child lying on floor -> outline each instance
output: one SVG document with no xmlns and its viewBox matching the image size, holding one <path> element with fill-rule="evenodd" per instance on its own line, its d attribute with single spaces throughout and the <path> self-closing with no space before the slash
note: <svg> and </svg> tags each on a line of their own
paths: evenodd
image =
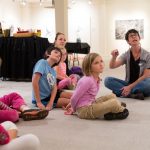
<svg viewBox="0 0 150 150">
<path fill-rule="evenodd" d="M 5 95 L 2 97 L 0 97 L 0 123 L 5 121 L 9 121 L 16 122 L 19 120 L 19 114 L 25 121 L 34 120 L 44 119 L 48 114 L 49 112 L 48 110 L 32 109 L 28 107 L 24 100 L 19 94 L 15 93 L 11 93 L 7 95 Z"/>
</svg>

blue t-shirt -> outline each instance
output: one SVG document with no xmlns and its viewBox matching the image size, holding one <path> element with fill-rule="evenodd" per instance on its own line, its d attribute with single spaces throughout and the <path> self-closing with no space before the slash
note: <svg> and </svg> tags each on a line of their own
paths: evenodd
<svg viewBox="0 0 150 150">
<path fill-rule="evenodd" d="M 52 90 L 54 85 L 56 84 L 56 73 L 54 69 L 52 68 L 51 67 L 48 63 L 47 60 L 42 59 L 38 61 L 35 66 L 33 70 L 33 74 L 36 73 L 40 73 L 41 75 L 39 82 L 39 86 L 40 96 L 41 100 L 46 98 L 50 96 Z M 32 102 L 34 103 L 36 102 L 34 94 L 34 92 L 32 89 Z"/>
</svg>

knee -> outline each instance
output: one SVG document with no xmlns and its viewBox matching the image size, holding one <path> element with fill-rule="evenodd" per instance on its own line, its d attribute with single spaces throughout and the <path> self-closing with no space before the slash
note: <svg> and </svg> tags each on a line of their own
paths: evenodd
<svg viewBox="0 0 150 150">
<path fill-rule="evenodd" d="M 115 98 L 113 98 L 112 100 L 111 98 L 111 103 L 112 109 L 111 107 L 112 111 L 113 112 L 118 112 L 123 111 L 124 107 L 121 106 L 121 102 Z"/>
<path fill-rule="evenodd" d="M 27 146 L 28 149 L 37 150 L 40 149 L 40 141 L 39 140 L 38 137 L 32 134 L 27 134 L 22 136 L 22 138 L 24 138 L 24 140 L 25 142 L 28 143 L 28 146 Z M 26 140 L 25 140 L 26 139 Z"/>
<path fill-rule="evenodd" d="M 150 79 L 149 77 L 146 81 L 147 86 L 150 87 Z"/>
<path fill-rule="evenodd" d="M 111 77 L 106 77 L 104 81 L 104 84 L 107 88 L 109 86 L 113 78 Z"/>
<path fill-rule="evenodd" d="M 20 96 L 18 93 L 14 92 L 10 93 L 9 95 L 13 97 Z"/>
<path fill-rule="evenodd" d="M 17 111 L 16 110 L 12 110 L 9 117 L 10 117 L 9 120 L 13 122 L 17 122 L 19 119 L 19 115 Z"/>
<path fill-rule="evenodd" d="M 69 85 L 71 82 L 71 78 L 67 78 L 63 80 L 63 82 L 65 85 Z"/>
<path fill-rule="evenodd" d="M 111 94 L 104 96 L 107 100 L 114 99 L 116 99 L 116 95 L 113 93 L 111 93 Z"/>
<path fill-rule="evenodd" d="M 119 101 L 115 98 L 111 98 L 109 101 L 111 105 L 109 105 L 113 107 L 112 108 L 119 106 L 121 106 L 121 102 Z"/>
</svg>

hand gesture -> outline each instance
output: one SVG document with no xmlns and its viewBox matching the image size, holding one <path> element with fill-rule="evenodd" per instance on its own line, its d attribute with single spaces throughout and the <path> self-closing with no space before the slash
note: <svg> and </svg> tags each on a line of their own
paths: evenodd
<svg viewBox="0 0 150 150">
<path fill-rule="evenodd" d="M 116 49 L 111 52 L 112 57 L 116 58 L 119 54 L 119 53 L 118 49 Z"/>
</svg>

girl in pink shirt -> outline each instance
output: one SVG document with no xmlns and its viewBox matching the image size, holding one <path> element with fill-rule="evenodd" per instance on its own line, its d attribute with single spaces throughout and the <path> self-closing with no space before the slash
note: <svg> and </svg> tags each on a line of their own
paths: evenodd
<svg viewBox="0 0 150 150">
<path fill-rule="evenodd" d="M 55 68 L 54 68 L 57 74 L 57 83 L 58 83 L 57 85 L 59 90 L 64 89 L 71 89 L 71 90 L 75 88 L 76 87 L 77 79 L 77 75 L 73 74 L 69 76 L 67 76 L 66 72 L 67 68 L 66 70 L 66 65 L 65 61 L 67 57 L 67 52 L 65 48 L 61 48 L 62 53 L 62 57 L 60 62 L 59 65 L 55 66 Z"/>
<path fill-rule="evenodd" d="M 129 113 L 127 109 L 122 105 L 120 101 L 117 100 L 115 95 L 113 94 L 108 95 L 100 97 L 96 99 L 96 96 L 99 90 L 100 79 L 99 76 L 103 71 L 104 65 L 102 58 L 99 54 L 95 53 L 90 53 L 85 57 L 83 61 L 82 68 L 84 73 L 84 77 L 81 78 L 78 83 L 74 93 L 73 94 L 71 98 L 71 102 L 66 108 L 66 110 L 65 114 L 72 114 L 76 112 L 77 116 L 82 119 L 96 119 L 102 117 L 103 117 L 107 120 L 120 119 L 126 119 Z"/>
</svg>

